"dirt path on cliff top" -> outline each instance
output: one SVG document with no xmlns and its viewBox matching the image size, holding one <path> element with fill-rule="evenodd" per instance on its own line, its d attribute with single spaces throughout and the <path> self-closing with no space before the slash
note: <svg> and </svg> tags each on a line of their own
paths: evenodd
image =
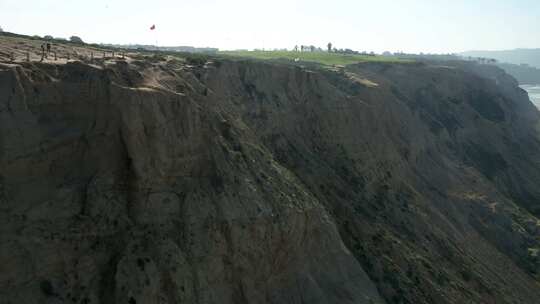
<svg viewBox="0 0 540 304">
<path fill-rule="evenodd" d="M 51 43 L 51 52 L 41 61 L 47 63 L 61 64 L 76 60 L 91 63 L 92 59 L 98 60 L 120 58 L 124 57 L 128 59 L 139 53 L 131 51 L 128 52 L 101 47 L 71 43 L 67 41 L 63 43 L 57 40 L 52 41 L 44 39 L 12 35 L 0 34 L 0 62 L 9 63 L 17 63 L 29 61 L 34 62 L 40 62 L 42 57 L 41 44 Z"/>
</svg>

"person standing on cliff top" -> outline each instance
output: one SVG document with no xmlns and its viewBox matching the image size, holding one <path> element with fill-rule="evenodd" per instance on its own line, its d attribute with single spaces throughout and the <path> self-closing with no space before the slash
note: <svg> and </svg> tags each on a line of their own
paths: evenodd
<svg viewBox="0 0 540 304">
<path fill-rule="evenodd" d="M 44 60 L 43 59 L 46 57 L 45 50 L 45 44 L 41 44 L 41 58 L 40 62 Z"/>
</svg>

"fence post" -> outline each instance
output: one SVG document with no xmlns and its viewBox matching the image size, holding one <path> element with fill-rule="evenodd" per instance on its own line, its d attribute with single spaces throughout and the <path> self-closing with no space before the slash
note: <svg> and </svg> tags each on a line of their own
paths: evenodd
<svg viewBox="0 0 540 304">
<path fill-rule="evenodd" d="M 106 57 L 106 52 L 104 50 L 103 55 L 104 60 Z"/>
<path fill-rule="evenodd" d="M 28 63 L 30 60 L 30 55 L 29 51 L 27 51 L 26 55 L 26 59 Z"/>
<path fill-rule="evenodd" d="M 123 51 L 122 53 L 122 59 L 126 58 L 125 57 L 125 53 Z"/>
<path fill-rule="evenodd" d="M 114 59 L 115 55 L 114 50 L 112 53 L 112 56 Z"/>
<path fill-rule="evenodd" d="M 91 53 L 91 60 L 92 62 L 94 58 L 93 53 L 92 51 Z"/>
<path fill-rule="evenodd" d="M 68 50 L 67 56 L 67 60 L 70 60 L 70 54 Z"/>
<path fill-rule="evenodd" d="M 54 59 L 56 62 L 57 58 L 57 53 L 55 50 L 54 55 L 55 58 Z"/>
</svg>

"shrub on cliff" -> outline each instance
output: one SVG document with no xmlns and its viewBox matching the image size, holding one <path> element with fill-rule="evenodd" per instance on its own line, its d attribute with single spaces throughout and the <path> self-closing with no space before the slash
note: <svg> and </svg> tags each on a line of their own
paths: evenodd
<svg viewBox="0 0 540 304">
<path fill-rule="evenodd" d="M 69 40 L 74 43 L 83 44 L 84 44 L 83 40 L 80 37 L 76 36 L 71 36 Z"/>
<path fill-rule="evenodd" d="M 186 56 L 186 63 L 190 64 L 188 65 L 198 66 L 202 66 L 208 61 L 208 57 L 207 55 L 199 54 L 190 54 Z"/>
</svg>

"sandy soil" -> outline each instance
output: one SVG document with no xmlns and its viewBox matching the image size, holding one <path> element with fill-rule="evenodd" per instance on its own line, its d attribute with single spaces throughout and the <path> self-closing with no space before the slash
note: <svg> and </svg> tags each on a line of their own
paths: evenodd
<svg viewBox="0 0 540 304">
<path fill-rule="evenodd" d="M 23 38 L 4 36 L 0 35 L 0 62 L 8 62 L 41 61 L 46 62 L 63 63 L 76 60 L 83 61 L 91 61 L 92 59 L 105 59 L 122 58 L 122 53 L 117 51 L 113 53 L 112 51 L 108 49 L 77 45 L 68 43 L 64 43 L 51 42 L 52 46 L 51 51 L 42 59 L 41 45 L 48 42 L 43 39 L 32 40 Z M 127 53 L 123 55 L 127 57 L 135 53 Z"/>
</svg>

